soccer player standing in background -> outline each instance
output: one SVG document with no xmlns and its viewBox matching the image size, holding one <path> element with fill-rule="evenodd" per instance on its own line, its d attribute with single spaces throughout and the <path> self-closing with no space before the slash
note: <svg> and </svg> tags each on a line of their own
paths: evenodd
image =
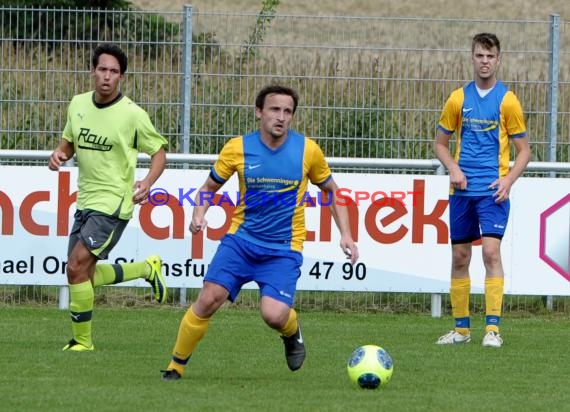
<svg viewBox="0 0 570 412">
<path fill-rule="evenodd" d="M 452 247 L 452 258 L 450 295 L 455 328 L 438 339 L 437 344 L 450 344 L 467 343 L 471 340 L 469 307 L 470 285 L 469 267 L 472 254 L 472 242 L 481 239 L 483 259 L 486 272 L 485 289 L 486 326 L 482 344 L 488 347 L 501 347 L 503 342 L 499 330 L 504 289 L 504 273 L 502 265 L 500 246 L 507 225 L 510 206 L 509 195 L 511 187 L 527 166 L 531 153 L 521 104 L 513 92 L 496 78 L 500 62 L 500 43 L 496 35 L 489 33 L 479 33 L 472 38 L 472 57 L 474 80 L 452 92 L 445 104 L 439 121 L 434 148 L 437 157 L 449 172 L 450 180 L 449 208 L 450 212 L 450 235 Z M 453 132 L 457 132 L 455 156 L 450 156 L 449 141 Z M 516 149 L 516 157 L 513 167 L 509 171 L 510 149 L 511 141 Z"/>
<path fill-rule="evenodd" d="M 304 362 L 306 351 L 296 311 L 292 308 L 298 279 L 301 274 L 303 243 L 306 237 L 304 201 L 309 180 L 332 198 L 329 207 L 341 234 L 340 246 L 354 264 L 358 258 L 358 250 L 352 238 L 346 208 L 338 205 L 336 195 L 337 187 L 321 149 L 314 141 L 289 128 L 298 104 L 298 95 L 293 89 L 279 85 L 268 85 L 257 94 L 255 113 L 260 122 L 259 130 L 229 140 L 223 148 L 207 179 L 198 192 L 189 229 L 194 235 L 207 227 L 205 215 L 211 203 L 202 201 L 201 194 L 216 193 L 235 172 L 239 175 L 240 201 L 234 212 L 230 228 L 220 244 L 209 266 L 198 298 L 190 307 L 181 321 L 171 360 L 162 376 L 163 380 L 179 380 L 195 348 L 207 331 L 210 319 L 226 300 L 234 301 L 244 284 L 254 280 L 260 288 L 260 314 L 267 325 L 279 332 L 284 342 L 286 361 L 290 371 L 298 370 Z"/>
<path fill-rule="evenodd" d="M 91 73 L 96 90 L 74 96 L 67 110 L 67 120 L 60 143 L 49 159 L 48 167 L 56 172 L 63 163 L 76 155 L 79 169 L 77 203 L 74 224 L 69 237 L 67 271 L 70 294 L 70 308 L 73 337 L 62 350 L 81 351 L 93 350 L 91 323 L 94 299 L 94 287 L 143 278 L 150 283 L 157 301 L 161 303 L 165 301 L 167 292 L 161 273 L 161 258 L 154 255 L 141 262 L 118 264 L 97 264 L 98 259 L 106 259 L 109 253 L 119 240 L 132 215 L 134 204 L 146 203 L 150 188 L 163 172 L 166 161 L 164 147 L 166 140 L 156 130 L 145 111 L 120 92 L 120 85 L 127 67 L 127 57 L 117 45 L 102 44 L 93 51 Z M 150 168 L 145 178 L 135 182 L 134 178 L 138 151 L 151 155 Z"/>
</svg>

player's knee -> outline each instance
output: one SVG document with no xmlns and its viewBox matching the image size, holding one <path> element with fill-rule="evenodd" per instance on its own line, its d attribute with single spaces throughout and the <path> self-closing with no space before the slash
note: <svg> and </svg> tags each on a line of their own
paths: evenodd
<svg viewBox="0 0 570 412">
<path fill-rule="evenodd" d="M 263 319 L 268 326 L 273 329 L 280 329 L 283 327 L 284 323 L 280 321 L 278 317 L 264 316 L 263 315 Z"/>
<path fill-rule="evenodd" d="M 68 280 L 68 283 L 73 284 L 79 283 L 85 281 L 89 279 L 89 276 L 86 269 L 79 261 L 70 259 L 66 266 L 66 272 Z"/>
<path fill-rule="evenodd" d="M 453 265 L 457 267 L 462 267 L 469 266 L 471 258 L 471 252 L 467 250 L 460 249 L 458 250 L 454 250 L 452 255 Z"/>
<path fill-rule="evenodd" d="M 225 301 L 227 297 L 209 293 L 201 293 L 197 301 L 193 305 L 193 310 L 196 315 L 202 318 L 208 318 L 214 314 L 217 310 Z"/>
<path fill-rule="evenodd" d="M 486 266 L 491 266 L 499 264 L 501 261 L 500 250 L 496 248 L 484 248 L 483 251 L 482 255 L 483 257 L 483 261 Z"/>
<path fill-rule="evenodd" d="M 281 311 L 262 311 L 261 316 L 265 323 L 270 327 L 274 329 L 280 329 L 284 326 L 288 319 L 289 314 Z"/>
</svg>

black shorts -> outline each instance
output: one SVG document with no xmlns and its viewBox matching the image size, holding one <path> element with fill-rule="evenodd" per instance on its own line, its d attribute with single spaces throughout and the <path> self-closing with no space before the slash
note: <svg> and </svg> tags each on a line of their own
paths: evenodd
<svg viewBox="0 0 570 412">
<path fill-rule="evenodd" d="M 89 249 L 91 253 L 99 259 L 107 259 L 108 255 L 117 243 L 128 223 L 128 220 L 121 219 L 93 210 L 77 210 L 74 215 L 75 220 L 69 237 L 68 252 L 68 257 L 76 244 L 79 240 Z"/>
</svg>

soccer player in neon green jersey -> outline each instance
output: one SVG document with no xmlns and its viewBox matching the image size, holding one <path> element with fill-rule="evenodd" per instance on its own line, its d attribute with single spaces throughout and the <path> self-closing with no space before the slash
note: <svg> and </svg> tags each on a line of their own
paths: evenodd
<svg viewBox="0 0 570 412">
<path fill-rule="evenodd" d="M 88 351 L 93 349 L 91 326 L 94 298 L 94 286 L 115 284 L 143 277 L 150 283 L 157 301 L 161 303 L 166 300 L 167 290 L 161 272 L 161 258 L 154 255 L 141 262 L 118 264 L 97 264 L 98 260 L 107 258 L 109 253 L 119 240 L 132 215 L 134 204 L 145 204 L 151 187 L 163 172 L 166 161 L 164 146 L 167 140 L 156 131 L 145 111 L 120 92 L 120 85 L 127 67 L 127 57 L 118 46 L 111 44 L 102 44 L 93 51 L 91 73 L 96 90 L 74 96 L 68 107 L 67 120 L 60 143 L 49 159 L 48 167 L 55 171 L 75 154 L 79 169 L 77 203 L 74 224 L 69 237 L 67 271 L 70 294 L 70 308 L 73 337 L 63 349 L 73 351 Z M 145 178 L 135 182 L 134 177 L 138 151 L 151 155 L 150 168 Z"/>
<path fill-rule="evenodd" d="M 257 96 L 255 113 L 260 122 L 260 129 L 229 140 L 222 150 L 208 177 L 198 192 L 189 229 L 194 235 L 207 226 L 205 214 L 211 204 L 199 200 L 202 194 L 216 193 L 235 172 L 239 177 L 240 201 L 234 212 L 230 228 L 220 244 L 210 264 L 197 300 L 190 307 L 181 321 L 171 360 L 162 376 L 164 380 L 179 380 L 192 353 L 208 329 L 210 318 L 226 300 L 234 301 L 243 285 L 251 281 L 256 282 L 260 289 L 260 314 L 265 323 L 280 334 L 284 344 L 286 361 L 289 369 L 295 371 L 302 367 L 306 352 L 296 311 L 292 307 L 303 258 L 301 253 L 306 234 L 304 209 L 307 204 L 303 201 L 309 180 L 332 198 L 329 207 L 341 234 L 340 246 L 353 264 L 358 258 L 358 250 L 352 238 L 346 208 L 339 205 L 336 196 L 338 188 L 322 151 L 316 142 L 289 128 L 298 103 L 298 94 L 290 88 L 279 85 L 271 85 L 262 89 Z"/>
<path fill-rule="evenodd" d="M 511 187 L 524 170 L 530 159 L 531 153 L 522 108 L 516 96 L 497 77 L 500 60 L 500 41 L 493 33 L 479 33 L 472 38 L 472 57 L 474 80 L 452 92 L 442 111 L 435 140 L 435 154 L 449 172 L 450 180 L 449 208 L 450 212 L 450 236 L 452 247 L 452 262 L 450 295 L 455 328 L 439 338 L 436 343 L 441 345 L 467 343 L 471 340 L 469 309 L 470 282 L 469 267 L 472 254 L 472 242 L 481 239 L 484 265 L 486 270 L 485 291 L 486 324 L 482 345 L 488 347 L 502 347 L 503 340 L 499 332 L 504 286 L 504 273 L 501 258 L 500 246 L 507 224 L 510 206 L 509 195 Z M 455 131 L 457 135 L 456 150 L 453 158 L 449 151 L 449 140 Z M 514 166 L 509 170 L 510 142 L 517 152 Z"/>
</svg>

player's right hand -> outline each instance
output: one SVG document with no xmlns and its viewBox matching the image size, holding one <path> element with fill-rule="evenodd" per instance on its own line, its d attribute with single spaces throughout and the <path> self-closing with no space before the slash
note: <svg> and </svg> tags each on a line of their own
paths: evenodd
<svg viewBox="0 0 570 412">
<path fill-rule="evenodd" d="M 450 182 L 451 186 L 455 189 L 464 190 L 467 188 L 467 180 L 461 169 L 457 168 L 457 169 L 449 171 L 450 178 Z"/>
</svg>

